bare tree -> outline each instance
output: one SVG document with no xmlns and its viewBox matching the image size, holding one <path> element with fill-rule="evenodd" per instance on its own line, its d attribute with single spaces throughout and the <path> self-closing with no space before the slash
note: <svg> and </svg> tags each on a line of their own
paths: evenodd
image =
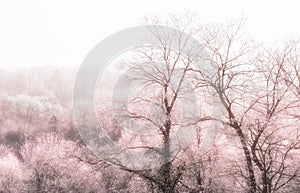
<svg viewBox="0 0 300 193">
<path fill-rule="evenodd" d="M 155 172 L 152 170 L 137 171 L 129 168 L 124 169 L 137 174 L 155 187 L 159 192 L 170 193 L 176 192 L 179 181 L 184 171 L 184 167 L 172 165 L 181 148 L 185 146 L 186 140 L 191 133 L 198 122 L 208 120 L 199 118 L 200 114 L 193 109 L 197 106 L 197 100 L 193 93 L 196 86 L 191 82 L 194 72 L 190 70 L 202 53 L 202 46 L 193 43 L 192 37 L 194 30 L 185 30 L 191 33 L 185 34 L 168 30 L 161 31 L 161 28 L 157 26 L 150 26 L 149 29 L 157 45 L 134 50 L 132 59 L 117 65 L 128 69 L 124 76 L 118 82 L 123 86 L 116 95 L 114 103 L 117 120 L 121 127 L 128 130 L 133 133 L 144 134 L 148 134 L 148 136 L 140 136 L 133 134 L 133 138 L 126 139 L 126 135 L 119 135 L 125 146 L 124 151 L 128 150 L 145 150 L 145 155 L 146 159 L 150 155 L 154 155 L 156 164 L 161 165 Z M 130 96 L 124 98 L 124 93 L 132 88 L 134 88 Z M 168 22 L 178 25 L 178 18 L 173 18 Z M 159 20 L 154 19 L 150 24 L 161 24 Z"/>
<path fill-rule="evenodd" d="M 263 78 L 261 81 L 265 84 L 261 84 L 264 91 L 262 96 L 252 108 L 252 110 L 262 118 L 255 119 L 254 123 L 248 125 L 251 138 L 249 142 L 253 160 L 260 172 L 260 177 L 261 183 L 257 186 L 259 191 L 264 193 L 277 191 L 281 188 L 288 185 L 292 181 L 299 177 L 299 166 L 292 161 L 295 152 L 299 147 L 297 127 L 295 129 L 295 119 L 289 116 L 289 111 L 297 111 L 299 107 L 292 94 L 292 84 L 286 84 L 285 75 L 285 68 L 290 68 L 289 58 L 294 45 L 288 44 L 279 49 L 270 51 L 266 50 L 265 59 L 260 59 L 257 63 L 261 66 L 258 67 L 259 73 L 263 73 Z"/>
<path fill-rule="evenodd" d="M 291 84 L 285 84 L 284 75 L 288 56 L 292 47 L 284 47 L 282 51 L 278 52 L 271 52 L 265 49 L 259 55 L 259 57 L 255 57 L 254 50 L 261 50 L 254 46 L 241 35 L 243 21 L 232 23 L 224 28 L 211 28 L 204 33 L 203 40 L 206 46 L 210 51 L 212 55 L 212 63 L 217 70 L 214 80 L 208 79 L 205 74 L 201 73 L 202 80 L 215 90 L 218 95 L 225 110 L 227 120 L 222 120 L 222 122 L 234 129 L 235 132 L 240 141 L 246 163 L 246 169 L 247 173 L 243 174 L 248 184 L 248 192 L 252 193 L 257 192 L 271 192 L 279 189 L 295 178 L 298 174 L 298 169 L 293 167 L 294 171 L 290 171 L 286 166 L 289 162 L 287 158 L 291 151 L 295 149 L 298 143 L 294 142 L 285 148 L 284 154 L 282 153 L 281 144 L 284 139 L 278 140 L 277 128 L 272 128 L 271 123 L 280 116 L 282 121 L 287 120 L 285 116 L 290 109 L 295 107 L 290 95 Z M 255 168 L 259 168 L 259 173 Z M 276 161 L 277 164 L 272 164 Z"/>
<path fill-rule="evenodd" d="M 200 72 L 201 76 L 200 81 L 206 82 L 210 86 L 216 91 L 227 114 L 226 117 L 228 120 L 228 125 L 234 129 L 240 141 L 246 161 L 247 171 L 247 181 L 249 188 L 249 192 L 252 193 L 256 192 L 256 182 L 251 155 L 251 151 L 246 141 L 245 131 L 243 131 L 242 126 L 243 116 L 238 121 L 238 113 L 235 109 L 235 102 L 241 97 L 236 92 L 241 90 L 247 93 L 245 89 L 246 84 L 245 73 L 250 72 L 247 70 L 247 64 L 245 58 L 245 56 L 254 48 L 249 46 L 248 42 L 241 37 L 241 32 L 243 21 L 237 21 L 239 22 L 231 23 L 224 27 L 208 27 L 202 36 L 205 47 L 209 50 L 212 55 L 212 65 L 214 65 L 216 72 L 213 79 L 209 78 L 212 76 Z"/>
</svg>

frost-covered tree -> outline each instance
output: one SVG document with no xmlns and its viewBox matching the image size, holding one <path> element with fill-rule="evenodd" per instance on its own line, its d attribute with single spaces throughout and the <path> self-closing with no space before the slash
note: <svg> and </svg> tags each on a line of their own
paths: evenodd
<svg viewBox="0 0 300 193">
<path fill-rule="evenodd" d="M 30 190 L 37 192 L 101 192 L 101 185 L 100 181 L 101 177 L 100 173 L 95 171 L 93 167 L 78 160 L 74 155 L 78 156 L 82 154 L 81 150 L 74 142 L 66 140 L 59 136 L 53 133 L 43 133 L 39 136 L 37 136 L 33 139 L 28 139 L 23 147 L 21 151 L 22 158 L 25 164 L 31 173 L 30 186 Z"/>
<path fill-rule="evenodd" d="M 27 184 L 30 178 L 30 173 L 20 159 L 6 147 L 2 145 L 0 145 L 0 192 L 9 193 L 25 192 L 29 192 L 30 190 L 28 184 Z"/>
</svg>

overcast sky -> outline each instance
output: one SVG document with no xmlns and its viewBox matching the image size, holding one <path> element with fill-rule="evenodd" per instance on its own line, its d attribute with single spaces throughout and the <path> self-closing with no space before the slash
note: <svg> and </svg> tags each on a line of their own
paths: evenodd
<svg viewBox="0 0 300 193">
<path fill-rule="evenodd" d="M 174 13 L 179 13 L 187 9 L 198 13 L 204 22 L 217 21 L 221 21 L 227 18 L 238 17 L 243 14 L 247 19 L 247 23 L 250 32 L 256 39 L 271 42 L 289 37 L 297 37 L 300 33 L 300 6 L 294 1 L 273 1 L 251 0 L 253 1 L 229 0 L 225 1 L 209 0 L 204 1 L 198 0 L 186 0 L 182 1 L 178 0 L 118 0 L 97 1 L 87 0 L 76 1 L 74 0 L 53 0 L 49 1 L 29 0 L 0 0 L 0 67 L 5 68 L 17 68 L 26 67 L 32 65 L 69 65 L 78 66 L 86 55 L 99 41 L 113 33 L 128 27 L 136 26 L 143 17 L 151 15 L 158 15 L 171 12 Z"/>
</svg>

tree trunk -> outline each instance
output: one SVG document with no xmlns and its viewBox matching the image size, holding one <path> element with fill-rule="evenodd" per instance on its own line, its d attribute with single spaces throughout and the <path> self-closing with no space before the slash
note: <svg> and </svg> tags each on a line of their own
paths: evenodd
<svg viewBox="0 0 300 193">
<path fill-rule="evenodd" d="M 271 193 L 271 181 L 268 176 L 268 171 L 263 171 L 262 176 L 262 182 L 263 184 L 262 193 Z"/>
<path fill-rule="evenodd" d="M 170 139 L 171 123 L 170 116 L 167 116 L 167 120 L 166 120 L 164 125 L 165 129 L 165 133 L 163 139 L 164 143 L 163 150 L 163 161 L 164 165 L 161 167 L 161 171 L 162 183 L 163 181 L 161 188 L 160 188 L 163 193 L 174 193 L 175 191 L 175 186 L 172 180 L 171 171 L 172 164 L 170 161 L 171 154 L 170 149 Z"/>
<path fill-rule="evenodd" d="M 235 122 L 233 127 L 238 135 L 241 142 L 244 154 L 246 161 L 247 167 L 248 177 L 247 181 L 249 189 L 248 188 L 248 193 L 256 193 L 257 191 L 256 185 L 256 181 L 253 168 L 252 160 L 251 155 L 245 140 L 246 140 L 241 128 L 237 123 L 236 124 Z"/>
</svg>

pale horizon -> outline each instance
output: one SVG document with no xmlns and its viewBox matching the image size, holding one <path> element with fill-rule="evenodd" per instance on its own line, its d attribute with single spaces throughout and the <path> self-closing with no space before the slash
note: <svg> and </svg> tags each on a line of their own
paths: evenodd
<svg viewBox="0 0 300 193">
<path fill-rule="evenodd" d="M 1 27 L 0 36 L 0 50 L 1 54 L 0 61 L 0 68 L 10 69 L 34 66 L 74 66 L 77 68 L 91 49 L 104 38 L 114 33 L 127 28 L 140 25 L 140 21 L 145 17 L 150 17 L 153 15 L 164 15 L 170 13 L 179 14 L 185 11 L 196 12 L 200 18 L 202 23 L 217 22 L 223 22 L 229 19 L 236 18 L 243 16 L 246 21 L 246 27 L 254 39 L 270 44 L 292 38 L 299 38 L 300 30 L 300 21 L 298 21 L 300 14 L 296 1 L 241 1 L 233 0 L 224 2 L 215 0 L 213 1 L 200 1 L 192 0 L 181 2 L 171 3 L 171 1 L 160 1 L 156 0 L 147 2 L 133 1 L 130 3 L 119 1 L 111 1 L 104 3 L 96 1 L 50 1 L 30 1 L 0 1 L 0 23 Z"/>
</svg>

